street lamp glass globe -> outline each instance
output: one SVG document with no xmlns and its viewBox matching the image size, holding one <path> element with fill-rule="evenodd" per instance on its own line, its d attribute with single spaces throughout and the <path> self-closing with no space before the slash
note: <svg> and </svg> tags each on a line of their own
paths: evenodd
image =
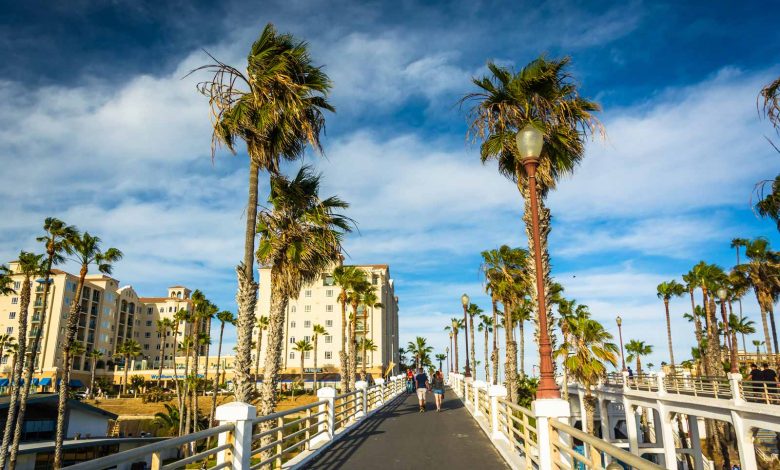
<svg viewBox="0 0 780 470">
<path fill-rule="evenodd" d="M 464 293 L 461 298 L 462 304 L 464 306 L 468 306 L 470 301 L 470 299 L 468 295 Z"/>
<path fill-rule="evenodd" d="M 621 326 L 622 324 L 622 318 L 619 316 L 616 317 L 616 322 L 618 326 Z"/>
<path fill-rule="evenodd" d="M 722 301 L 726 299 L 728 293 L 726 289 L 725 288 L 721 288 L 717 290 L 717 294 L 718 296 Z"/>
<path fill-rule="evenodd" d="M 606 470 L 623 470 L 623 467 L 618 463 L 614 461 L 613 460 L 606 468 Z"/>
<path fill-rule="evenodd" d="M 522 129 L 517 132 L 516 137 L 516 142 L 521 160 L 538 159 L 540 155 L 544 142 L 542 133 L 532 125 L 528 124 Z"/>
</svg>

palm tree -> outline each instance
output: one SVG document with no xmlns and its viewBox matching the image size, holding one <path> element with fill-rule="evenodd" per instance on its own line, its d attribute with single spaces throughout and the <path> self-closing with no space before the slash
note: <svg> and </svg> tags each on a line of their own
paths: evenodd
<svg viewBox="0 0 780 470">
<path fill-rule="evenodd" d="M 741 318 L 732 313 L 729 316 L 729 328 L 732 334 L 732 342 L 735 343 L 735 348 L 737 343 L 737 333 L 743 336 L 743 349 L 747 354 L 747 350 L 744 344 L 744 339 L 745 335 L 750 335 L 756 333 L 755 323 L 747 318 Z"/>
<path fill-rule="evenodd" d="M 364 337 L 360 339 L 359 348 L 362 353 L 362 370 L 361 372 L 362 376 L 361 380 L 366 381 L 367 379 L 366 364 L 367 366 L 367 351 L 375 352 L 377 349 L 377 345 L 369 338 Z"/>
<path fill-rule="evenodd" d="M 351 290 L 348 294 L 348 301 L 351 307 L 352 311 L 350 315 L 349 334 L 348 374 L 347 372 L 348 382 L 348 389 L 353 390 L 355 385 L 357 366 L 357 357 L 358 351 L 357 332 L 358 310 L 362 302 L 364 296 L 372 287 L 365 277 L 363 280 L 353 285 Z"/>
<path fill-rule="evenodd" d="M 441 353 L 435 355 L 435 359 L 438 361 L 439 365 L 439 370 L 443 370 L 442 367 L 442 363 L 447 359 L 447 355 L 445 354 L 441 354 Z"/>
<path fill-rule="evenodd" d="M 159 412 L 155 413 L 155 418 L 154 420 L 156 424 L 165 430 L 166 434 L 174 434 L 177 430 L 178 424 L 180 420 L 179 408 L 174 405 L 167 404 L 163 404 L 166 411 L 164 412 Z"/>
<path fill-rule="evenodd" d="M 426 338 L 417 336 L 414 341 L 408 342 L 406 350 L 410 353 L 414 355 L 415 359 L 416 368 L 425 367 L 425 358 L 429 358 L 429 354 L 433 351 L 433 347 L 428 345 Z"/>
<path fill-rule="evenodd" d="M 562 357 L 568 369 L 576 380 L 585 387 L 585 399 L 586 429 L 589 434 L 594 434 L 594 420 L 596 400 L 592 393 L 592 386 L 606 375 L 606 363 L 616 366 L 618 348 L 616 344 L 611 342 L 613 338 L 598 321 L 585 317 L 575 317 L 569 322 L 570 330 L 568 336 L 572 342 L 564 341 L 563 345 L 556 351 L 556 355 Z"/>
<path fill-rule="evenodd" d="M 160 361 L 158 374 L 157 385 L 159 387 L 161 382 L 165 357 L 165 347 L 167 338 L 166 337 L 167 333 L 173 326 L 172 321 L 166 317 L 162 319 L 158 319 L 156 323 L 157 327 L 157 331 L 160 336 Z"/>
<path fill-rule="evenodd" d="M 291 34 L 278 34 L 272 24 L 268 24 L 250 49 L 246 74 L 215 59 L 213 63 L 197 68 L 214 74 L 211 80 L 199 84 L 199 91 L 208 97 L 213 112 L 212 159 L 217 145 L 224 145 L 235 154 L 237 140 L 245 141 L 249 160 L 249 185 L 243 261 L 237 266 L 238 290 L 237 350 L 235 376 L 237 401 L 249 402 L 253 388 L 250 383 L 252 330 L 254 325 L 257 285 L 254 280 L 253 267 L 255 253 L 254 242 L 258 229 L 256 217 L 258 213 L 258 179 L 260 168 L 279 178 L 280 160 L 296 160 L 302 157 L 307 143 L 321 151 L 319 136 L 324 126 L 323 110 L 334 111 L 325 98 L 332 85 L 322 69 L 312 64 L 306 43 L 297 41 Z"/>
<path fill-rule="evenodd" d="M 209 420 L 210 425 L 214 424 L 215 411 L 216 407 L 216 398 L 219 390 L 221 357 L 224 329 L 226 324 L 235 325 L 235 317 L 231 311 L 221 311 L 215 316 L 220 323 L 220 330 L 219 337 L 216 374 L 214 378 L 212 402 L 211 410 Z"/>
<path fill-rule="evenodd" d="M 304 367 L 305 353 L 312 351 L 313 347 L 309 340 L 304 339 L 296 342 L 292 349 L 295 351 L 300 353 L 301 371 L 300 379 L 303 387 L 304 381 Z"/>
<path fill-rule="evenodd" d="M 67 410 L 67 401 L 71 368 L 71 347 L 75 340 L 81 308 L 81 299 L 84 284 L 90 265 L 96 265 L 99 272 L 110 275 L 113 269 L 112 264 L 119 261 L 122 257 L 122 252 L 115 248 L 110 248 L 104 251 L 100 248 L 101 241 L 99 237 L 90 235 L 87 231 L 82 234 L 73 234 L 65 246 L 65 250 L 80 267 L 79 276 L 76 289 L 67 318 L 67 323 L 63 345 L 63 368 L 59 392 L 57 426 L 55 441 L 55 448 L 54 469 L 58 470 L 62 468 L 62 445 L 65 429 L 65 414 Z"/>
<path fill-rule="evenodd" d="M 524 328 L 524 322 L 532 320 L 533 310 L 533 306 L 528 298 L 523 298 L 519 300 L 512 313 L 512 322 L 518 326 L 519 344 L 519 358 L 520 362 L 519 367 L 519 371 L 522 378 L 526 376 L 524 368 L 525 345 Z"/>
<path fill-rule="evenodd" d="M 317 369 L 318 347 L 318 343 L 319 337 L 327 335 L 327 331 L 323 325 L 319 324 L 313 324 L 313 333 L 312 337 L 313 345 L 314 362 L 313 385 L 314 394 L 317 390 Z"/>
<path fill-rule="evenodd" d="M 490 368 L 488 348 L 489 339 L 489 335 L 493 330 L 493 321 L 491 317 L 486 315 L 480 315 L 480 322 L 478 326 L 479 331 L 484 333 L 484 350 L 485 378 L 486 382 L 490 382 Z M 441 361 L 438 356 L 441 356 L 437 354 L 437 358 Z"/>
<path fill-rule="evenodd" d="M 142 349 L 140 344 L 136 341 L 131 339 L 126 339 L 117 350 L 117 356 L 118 356 L 124 359 L 124 379 L 123 383 L 122 394 L 127 394 L 128 377 L 130 366 L 130 361 L 142 354 Z"/>
<path fill-rule="evenodd" d="M 26 357 L 28 318 L 28 313 L 31 296 L 31 282 L 44 272 L 43 256 L 23 251 L 19 253 L 17 273 L 23 275 L 20 296 L 18 323 L 18 336 L 19 340 L 18 355 L 20 359 L 15 364 L 11 375 L 12 379 L 8 412 L 2 442 L 0 449 L 0 454 L 7 455 L 12 439 L 14 426 L 17 422 L 16 416 L 20 403 L 20 381 L 25 367 L 32 368 L 34 363 L 34 357 Z M 16 426 L 16 432 L 21 433 L 22 426 Z"/>
<path fill-rule="evenodd" d="M 8 334 L 0 334 L 0 359 L 5 356 L 6 349 L 6 345 L 13 343 L 15 341 L 15 337 Z M 9 384 L 11 381 L 11 376 L 10 373 L 8 377 Z M 6 294 L 0 294 L 1 296 Z"/>
<path fill-rule="evenodd" d="M 97 349 L 93 349 L 86 355 L 89 357 L 91 364 L 91 372 L 89 392 L 89 398 L 94 398 L 94 393 L 95 379 L 97 363 L 103 356 L 103 352 Z"/>
<path fill-rule="evenodd" d="M 354 266 L 342 266 L 335 267 L 333 274 L 334 284 L 341 287 L 338 299 L 341 306 L 341 328 L 342 332 L 341 339 L 341 349 L 339 353 L 340 367 L 340 386 L 342 393 L 348 391 L 349 383 L 348 371 L 349 365 L 347 343 L 349 324 L 346 310 L 346 306 L 349 299 L 349 292 L 355 286 L 366 281 L 366 273 Z"/>
<path fill-rule="evenodd" d="M 256 325 L 258 330 L 258 339 L 256 345 L 255 372 L 255 386 L 257 387 L 259 381 L 260 373 L 260 358 L 263 344 L 262 340 L 263 332 L 268 329 L 269 321 L 268 316 L 262 316 L 257 319 Z"/>
<path fill-rule="evenodd" d="M 671 327 L 671 323 L 669 309 L 669 302 L 672 297 L 679 297 L 685 294 L 686 290 L 684 286 L 680 284 L 676 280 L 664 281 L 657 286 L 657 297 L 663 300 L 665 309 L 666 317 L 667 334 L 670 359 L 670 363 L 673 370 L 675 366 L 674 354 L 672 344 Z"/>
<path fill-rule="evenodd" d="M 748 262 L 736 266 L 734 271 L 746 280 L 753 289 L 757 299 L 761 313 L 767 353 L 771 357 L 773 353 L 778 353 L 778 344 L 774 316 L 773 307 L 778 298 L 780 291 L 778 284 L 778 276 L 780 276 L 780 255 L 772 250 L 767 239 L 763 238 L 756 238 L 745 243 L 745 254 Z M 769 315 L 769 326 L 766 320 Z M 769 327 L 771 324 L 771 337 Z"/>
<path fill-rule="evenodd" d="M 641 357 L 650 355 L 653 351 L 653 346 L 647 344 L 643 341 L 635 340 L 630 340 L 625 346 L 625 350 L 629 353 L 626 359 L 630 362 L 636 359 L 637 376 L 642 374 L 641 365 Z"/>
<path fill-rule="evenodd" d="M 780 175 L 777 175 L 774 180 L 767 180 L 763 181 L 757 185 L 756 192 L 759 201 L 755 204 L 755 210 L 757 214 L 763 218 L 769 218 L 775 222 L 777 230 L 780 230 Z M 764 194 L 764 187 L 771 182 L 771 190 L 768 194 Z"/>
<path fill-rule="evenodd" d="M 0 295 L 4 296 L 11 295 L 16 293 L 15 289 L 12 288 L 13 283 L 12 274 L 11 270 L 5 265 L 0 265 Z"/>
<path fill-rule="evenodd" d="M 181 410 L 185 408 L 183 389 L 185 385 L 180 383 L 176 361 L 177 353 L 179 346 L 179 342 L 178 338 L 179 334 L 179 329 L 182 324 L 187 322 L 189 318 L 189 311 L 183 308 L 176 311 L 173 318 L 174 327 L 173 336 L 173 357 L 174 380 L 178 404 L 178 409 Z M 178 435 L 182 435 L 184 420 L 183 421 L 184 413 L 179 413 L 180 420 L 178 431 Z M 188 361 L 185 357 L 185 368 Z"/>
<path fill-rule="evenodd" d="M 342 249 L 341 244 L 344 234 L 351 231 L 352 220 L 337 212 L 348 207 L 347 203 L 334 196 L 323 199 L 319 196 L 320 176 L 312 173 L 309 167 L 304 166 L 298 172 L 294 179 L 290 180 L 283 176 L 273 176 L 271 184 L 271 193 L 269 200 L 272 209 L 261 211 L 258 215 L 258 230 L 260 237 L 257 253 L 258 262 L 271 268 L 271 305 L 269 319 L 268 343 L 261 394 L 261 414 L 272 414 L 276 404 L 275 389 L 282 363 L 282 351 L 286 308 L 290 298 L 297 298 L 302 286 L 309 284 L 320 278 L 322 271 L 338 260 Z"/>
<path fill-rule="evenodd" d="M 459 368 L 459 357 L 458 350 L 459 352 L 458 339 L 458 331 L 462 326 L 463 320 L 458 318 L 451 318 L 451 324 L 444 329 L 447 330 L 453 335 L 454 341 L 454 369 L 456 373 L 460 373 Z"/>
<path fill-rule="evenodd" d="M 485 292 L 490 295 L 491 299 L 493 331 L 493 340 L 491 358 L 493 367 L 492 376 L 494 385 L 498 385 L 499 355 L 497 332 L 499 323 L 498 316 L 498 309 L 497 304 L 500 300 L 497 293 L 498 273 L 494 268 L 494 262 L 491 262 L 497 259 L 498 255 L 497 250 L 481 251 L 481 256 L 483 260 L 480 269 L 485 277 Z"/>
<path fill-rule="evenodd" d="M 686 274 L 682 275 L 682 278 L 685 283 L 685 286 L 689 294 L 691 303 L 691 314 L 690 321 L 693 321 L 694 325 L 696 340 L 696 345 L 701 345 L 704 338 L 703 335 L 700 317 L 695 315 L 696 310 L 695 297 L 694 298 L 695 291 L 698 287 L 698 282 L 697 275 L 694 269 L 692 269 Z"/>
<path fill-rule="evenodd" d="M 475 316 L 479 316 L 483 311 L 480 307 L 475 304 L 471 303 L 467 308 L 467 315 L 469 322 L 469 330 L 471 349 L 466 353 L 470 355 L 471 367 L 476 376 L 477 371 L 476 364 L 475 348 L 474 335 L 475 337 L 474 318 Z"/>
<path fill-rule="evenodd" d="M 765 345 L 765 341 L 756 340 L 752 340 L 752 344 L 756 347 L 757 361 L 757 362 L 761 362 L 761 352 L 760 350 L 761 346 Z"/>
<path fill-rule="evenodd" d="M 703 306 L 705 315 L 706 347 L 706 353 L 703 358 L 706 374 L 713 376 L 720 376 L 724 375 L 721 359 L 721 350 L 719 341 L 718 326 L 718 322 L 716 317 L 715 296 L 711 294 L 716 291 L 723 283 L 726 277 L 725 273 L 719 266 L 701 261 L 694 266 L 693 271 L 702 292 Z"/>
<path fill-rule="evenodd" d="M 493 62 L 486 64 L 491 75 L 472 79 L 478 91 L 466 95 L 460 102 L 475 102 L 469 113 L 471 136 L 481 141 L 480 152 L 481 162 L 497 159 L 499 172 L 516 184 L 525 202 L 523 217 L 530 252 L 534 251 L 533 227 L 529 180 L 521 160 L 517 155 L 515 137 L 518 130 L 530 124 L 543 133 L 545 144 L 540 155 L 536 178 L 537 184 L 541 264 L 546 296 L 550 293 L 551 284 L 548 245 L 551 216 L 544 203 L 546 195 L 561 177 L 572 173 L 584 156 L 584 140 L 595 132 L 603 132 L 603 128 L 593 114 L 601 109 L 598 104 L 580 96 L 568 68 L 571 59 L 549 60 L 542 55 L 515 73 Z M 526 257 L 525 261 L 529 279 L 536 279 L 536 268 L 533 257 Z M 536 325 L 552 331 L 554 324 L 550 299 L 546 299 L 548 326 Z M 528 289 L 534 305 L 538 305 L 536 289 Z M 507 380 L 513 387 L 515 379 L 507 374 Z"/>
</svg>

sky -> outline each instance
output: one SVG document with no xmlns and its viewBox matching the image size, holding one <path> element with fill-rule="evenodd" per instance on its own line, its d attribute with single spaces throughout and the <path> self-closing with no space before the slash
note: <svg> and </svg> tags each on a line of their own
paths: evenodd
<svg viewBox="0 0 780 470">
<path fill-rule="evenodd" d="M 486 311 L 490 307 L 479 272 L 481 251 L 505 244 L 525 247 L 521 199 L 513 184 L 499 175 L 494 164 L 481 165 L 476 144 L 467 138 L 466 110 L 457 104 L 492 60 L 516 70 L 540 55 L 572 58 L 571 70 L 583 95 L 600 102 L 607 138 L 588 142 L 582 165 L 547 198 L 554 219 L 549 244 L 554 278 L 565 287 L 565 295 L 589 306 L 593 315 L 616 334 L 614 317 L 624 318 L 623 338 L 643 340 L 656 347 L 648 362 L 668 361 L 663 304 L 655 297 L 658 282 L 678 278 L 701 259 L 729 268 L 736 262 L 730 239 L 764 236 L 780 247 L 773 223 L 755 218 L 750 205 L 754 185 L 779 173 L 780 159 L 766 139 L 778 137 L 757 111 L 756 98 L 761 87 L 780 74 L 775 20 L 756 2 L 602 2 L 396 1 L 392 2 L 302 1 L 146 2 L 142 1 L 7 2 L 0 26 L 0 178 L 0 260 L 14 260 L 21 249 L 41 251 L 35 240 L 46 216 L 55 216 L 101 237 L 105 247 L 119 247 L 125 255 L 113 275 L 145 296 L 162 296 L 167 286 L 179 284 L 201 289 L 223 309 L 235 309 L 235 266 L 242 256 L 247 176 L 246 153 L 211 152 L 209 104 L 195 89 L 202 75 L 186 76 L 190 70 L 209 61 L 205 52 L 243 69 L 249 47 L 269 21 L 309 43 L 314 63 L 322 65 L 334 84 L 330 99 L 338 111 L 327 116 L 323 156 L 308 151 L 305 161 L 323 173 L 323 195 L 337 194 L 351 204 L 348 214 L 358 222 L 359 231 L 346 240 L 349 263 L 389 263 L 399 299 L 401 345 L 422 335 L 441 353 L 449 342 L 443 329 L 460 311 L 460 295 L 465 292 Z M 694 334 L 682 314 L 691 310 L 688 298 L 671 301 L 676 360 L 689 358 Z M 743 303 L 744 314 L 758 322 L 758 308 L 751 293 Z M 538 356 L 529 334 L 526 351 L 528 372 Z M 234 331 L 226 332 L 227 347 L 235 341 Z"/>
</svg>

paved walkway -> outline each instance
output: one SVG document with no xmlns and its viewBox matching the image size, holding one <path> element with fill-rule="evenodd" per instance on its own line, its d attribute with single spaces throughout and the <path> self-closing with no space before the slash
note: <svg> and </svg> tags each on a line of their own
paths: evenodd
<svg viewBox="0 0 780 470">
<path fill-rule="evenodd" d="M 319 470 L 354 469 L 399 469 L 422 470 L 443 469 L 447 470 L 468 469 L 488 470 L 509 468 L 493 446 L 488 438 L 451 390 L 447 390 L 442 411 L 438 414 L 431 400 L 428 404 L 428 412 L 419 413 L 415 394 L 402 396 L 362 423 L 330 448 L 316 461 L 307 468 Z M 428 394 L 429 400 L 433 399 L 432 394 Z"/>
</svg>

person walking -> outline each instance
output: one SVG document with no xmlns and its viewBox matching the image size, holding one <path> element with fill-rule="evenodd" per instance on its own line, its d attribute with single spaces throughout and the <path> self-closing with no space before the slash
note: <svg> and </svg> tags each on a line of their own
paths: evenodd
<svg viewBox="0 0 780 470">
<path fill-rule="evenodd" d="M 768 398 L 767 403 L 776 403 L 778 398 L 777 393 L 777 385 L 778 377 L 775 371 L 769 367 L 768 363 L 764 362 L 762 365 L 763 370 L 761 376 L 763 381 L 767 383 Z"/>
<path fill-rule="evenodd" d="M 444 394 L 444 378 L 441 370 L 438 370 L 434 375 L 431 387 L 434 394 L 436 409 L 437 412 L 440 412 Z"/>
<path fill-rule="evenodd" d="M 426 410 L 426 394 L 430 385 L 428 377 L 425 373 L 422 367 L 418 368 L 418 373 L 414 378 L 420 410 L 419 408 L 419 412 L 424 413 Z"/>
<path fill-rule="evenodd" d="M 407 394 L 412 394 L 415 387 L 414 386 L 414 374 L 411 368 L 409 368 L 408 370 L 407 368 L 406 379 L 406 390 Z"/>
</svg>

